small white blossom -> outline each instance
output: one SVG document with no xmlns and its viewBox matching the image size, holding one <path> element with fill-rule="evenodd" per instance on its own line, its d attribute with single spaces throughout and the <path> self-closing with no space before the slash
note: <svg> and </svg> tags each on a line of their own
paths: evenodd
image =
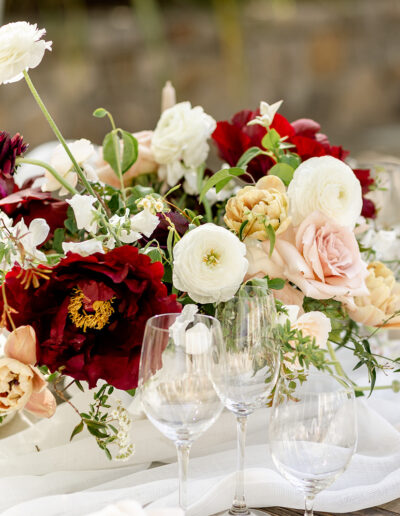
<svg viewBox="0 0 400 516">
<path fill-rule="evenodd" d="M 73 187 L 77 186 L 78 176 L 74 169 L 71 161 L 63 146 L 59 144 L 54 151 L 51 159 L 50 164 L 63 179 L 69 183 Z M 86 139 L 80 139 L 68 144 L 68 146 L 78 165 L 82 167 L 85 174 L 90 180 L 95 180 L 97 176 L 94 177 L 94 169 L 86 163 L 94 154 L 95 150 L 90 141 Z M 45 172 L 45 182 L 42 186 L 42 191 L 55 191 L 60 190 L 59 195 L 66 195 L 69 193 L 47 169 Z"/>
<path fill-rule="evenodd" d="M 130 211 L 128 208 L 123 216 L 113 215 L 110 220 L 110 223 L 113 227 L 115 232 L 120 240 L 124 243 L 132 243 L 142 238 L 142 235 L 149 237 L 153 232 L 159 223 L 159 218 L 146 209 L 133 216 L 130 216 Z M 110 245 L 115 245 L 115 241 L 110 240 L 106 243 L 107 247 L 112 248 Z"/>
<path fill-rule="evenodd" d="M 45 29 L 38 30 L 36 25 L 29 24 L 28 22 L 16 22 L 5 25 L 0 28 L 0 83 L 9 83 L 18 81 L 23 78 L 23 72 L 31 68 L 37 67 L 40 63 L 46 50 L 51 50 L 52 42 L 47 42 L 41 39 L 46 33 Z"/>
<path fill-rule="evenodd" d="M 104 253 L 104 250 L 102 244 L 99 240 L 94 239 L 90 239 L 85 241 L 79 242 L 63 242 L 62 247 L 65 254 L 69 252 L 80 254 L 82 256 L 88 256 L 98 252 Z"/>
<path fill-rule="evenodd" d="M 146 209 L 131 217 L 131 226 L 133 230 L 142 233 L 145 237 L 150 237 L 158 225 L 160 221 L 157 216 L 153 214 L 148 210 Z"/>
<path fill-rule="evenodd" d="M 400 256 L 400 228 L 395 228 L 388 230 L 376 230 L 371 228 L 364 233 L 360 239 L 363 247 L 372 249 L 375 253 L 375 258 L 380 261 L 389 261 L 398 260 Z"/>
<path fill-rule="evenodd" d="M 153 214 L 155 214 L 163 211 L 164 209 L 164 204 L 161 198 L 156 198 L 152 195 L 146 195 L 146 196 L 137 201 L 136 202 L 138 208 L 147 210 Z"/>
<path fill-rule="evenodd" d="M 37 247 L 45 241 L 49 233 L 50 228 L 45 219 L 37 218 L 30 223 L 29 228 L 26 225 L 23 219 L 16 224 L 12 229 L 12 234 L 17 238 L 18 238 L 24 249 L 29 255 L 34 257 L 41 262 L 46 262 L 46 257 L 44 253 L 37 250 Z"/>
<path fill-rule="evenodd" d="M 263 126 L 267 128 L 271 125 L 274 119 L 275 115 L 283 102 L 283 100 L 281 100 L 271 105 L 264 101 L 260 102 L 260 115 L 254 119 L 249 121 L 247 125 L 253 125 L 258 124 Z"/>
<path fill-rule="evenodd" d="M 89 232 L 96 233 L 97 229 L 97 223 L 95 219 L 96 212 L 93 207 L 94 202 L 96 202 L 96 198 L 90 195 L 85 195 L 75 194 L 72 198 L 67 200 L 68 204 L 72 207 L 75 217 L 78 229 L 84 229 Z"/>
<path fill-rule="evenodd" d="M 116 421 L 116 425 L 118 429 L 114 443 L 120 448 L 118 455 L 116 455 L 116 459 L 121 460 L 127 460 L 134 452 L 134 447 L 130 440 L 131 419 L 128 414 L 127 410 L 123 407 L 121 402 L 122 401 L 118 400 L 116 409 L 111 412 L 112 419 Z"/>
</svg>

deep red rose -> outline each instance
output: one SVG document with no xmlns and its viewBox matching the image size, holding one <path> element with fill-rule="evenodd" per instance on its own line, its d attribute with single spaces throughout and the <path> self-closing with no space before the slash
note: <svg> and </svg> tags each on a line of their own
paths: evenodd
<svg viewBox="0 0 400 516">
<path fill-rule="evenodd" d="M 243 110 L 234 115 L 231 122 L 225 121 L 218 122 L 212 137 L 218 149 L 219 156 L 231 166 L 235 166 L 242 155 L 245 151 L 254 146 L 261 147 L 261 141 L 266 132 L 266 128 L 258 124 L 247 126 L 248 122 L 260 114 L 259 110 L 254 111 L 248 110 Z M 256 180 L 266 175 L 275 162 L 267 156 L 256 156 L 248 165 L 247 170 L 253 177 Z M 289 122 L 281 115 L 277 113 L 274 118 L 271 128 L 275 129 L 282 137 L 286 136 L 290 137 L 294 135 L 294 130 Z M 241 177 L 244 181 L 248 180 L 245 175 Z"/>
<path fill-rule="evenodd" d="M 55 229 L 64 227 L 64 222 L 67 217 L 67 211 L 69 206 L 67 202 L 53 198 L 50 192 L 43 192 L 38 189 L 27 188 L 15 192 L 0 200 L 0 209 L 2 210 L 17 223 L 23 218 L 27 227 L 33 219 L 42 218 L 46 220 L 50 228 L 48 239 L 53 236 Z"/>
<path fill-rule="evenodd" d="M 179 312 L 181 308 L 174 295 L 168 296 L 166 286 L 162 283 L 163 267 L 159 262 L 151 263 L 150 258 L 138 252 L 137 248 L 126 245 L 104 254 L 98 253 L 85 257 L 71 253 L 52 269 L 48 279 L 40 279 L 40 285 L 37 289 L 32 286 L 25 290 L 22 282 L 24 277 L 20 267 L 14 267 L 7 275 L 2 288 L 6 288 L 7 302 L 17 312 L 12 314 L 15 325 L 32 325 L 36 331 L 38 361 L 39 365 L 47 365 L 52 372 L 61 366 L 65 366 L 64 373 L 76 379 L 88 381 L 90 387 L 94 387 L 100 378 L 120 389 L 131 389 L 137 387 L 140 353 L 146 321 L 155 314 Z"/>
</svg>

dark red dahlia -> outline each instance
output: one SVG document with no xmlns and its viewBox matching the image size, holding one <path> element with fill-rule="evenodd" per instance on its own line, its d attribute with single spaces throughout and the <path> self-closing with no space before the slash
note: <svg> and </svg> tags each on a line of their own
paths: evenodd
<svg viewBox="0 0 400 516">
<path fill-rule="evenodd" d="M 16 158 L 24 153 L 27 149 L 27 145 L 24 144 L 22 136 L 18 133 L 11 137 L 9 133 L 4 131 L 0 133 L 0 198 L 7 196 L 15 190 L 16 186 L 12 176 L 14 175 Z"/>
<path fill-rule="evenodd" d="M 161 281 L 164 273 L 162 263 L 151 263 L 150 258 L 138 252 L 137 248 L 126 245 L 104 254 L 99 253 L 86 257 L 71 253 L 51 270 L 48 279 L 39 278 L 40 284 L 37 289 L 31 285 L 27 290 L 22 283 L 25 275 L 20 267 L 15 267 L 7 274 L 4 285 L 8 303 L 16 312 L 11 315 L 15 325 L 33 325 L 37 336 L 37 355 L 39 364 L 48 366 L 52 372 L 65 365 L 64 373 L 80 380 L 87 380 L 90 387 L 94 387 L 100 378 L 120 389 L 131 389 L 137 386 L 141 345 L 147 319 L 159 313 L 179 312 L 181 308 L 174 295 L 168 295 L 166 287 Z"/>
</svg>

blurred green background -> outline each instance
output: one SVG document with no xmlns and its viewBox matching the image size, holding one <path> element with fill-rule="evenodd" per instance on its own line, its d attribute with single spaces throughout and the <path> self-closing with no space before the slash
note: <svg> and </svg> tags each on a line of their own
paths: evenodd
<svg viewBox="0 0 400 516">
<path fill-rule="evenodd" d="M 179 100 L 190 100 L 193 105 L 200 104 L 217 120 L 230 118 L 233 113 L 244 108 L 256 108 L 262 99 L 272 103 L 282 98 L 285 102 L 281 111 L 290 120 L 308 116 L 319 121 L 333 143 L 343 145 L 355 153 L 369 150 L 400 156 L 400 0 L 89 0 L 0 0 L 1 22 L 27 20 L 47 29 L 47 39 L 53 40 L 53 51 L 47 54 L 39 67 L 31 72 L 31 77 L 66 137 L 71 138 L 87 137 L 99 144 L 107 127 L 105 122 L 94 119 L 91 114 L 96 107 L 104 106 L 113 113 L 119 126 L 133 131 L 154 128 L 159 115 L 161 87 L 167 79 L 173 80 Z M 23 134 L 31 146 L 52 139 L 52 135 L 22 80 L 21 82 L 0 87 L 0 129 Z"/>
</svg>

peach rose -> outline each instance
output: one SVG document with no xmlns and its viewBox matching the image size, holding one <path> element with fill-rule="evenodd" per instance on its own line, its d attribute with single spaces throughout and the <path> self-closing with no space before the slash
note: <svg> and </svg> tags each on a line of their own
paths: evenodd
<svg viewBox="0 0 400 516">
<path fill-rule="evenodd" d="M 262 243 L 246 242 L 249 265 L 248 273 L 249 277 L 262 273 L 271 277 L 280 277 L 288 280 L 295 284 L 306 296 L 316 299 L 325 299 L 334 298 L 354 306 L 352 296 L 362 296 L 368 293 L 365 283 L 365 279 L 368 274 L 366 264 L 362 261 L 357 242 L 353 233 L 349 228 L 339 225 L 320 212 L 312 212 L 294 231 L 288 230 L 282 235 L 277 237 L 274 250 L 271 257 L 268 256 L 269 244 Z"/>
<path fill-rule="evenodd" d="M 139 144 L 137 161 L 133 165 L 123 176 L 125 185 L 129 184 L 133 178 L 143 174 L 157 172 L 158 167 L 151 149 L 151 144 L 153 133 L 153 131 L 145 130 L 132 134 L 137 139 Z M 98 161 L 95 167 L 98 176 L 100 180 L 114 187 L 118 188 L 120 187 L 120 183 L 119 179 L 108 163 L 104 161 L 102 151 L 100 148 L 100 153 Z"/>
<path fill-rule="evenodd" d="M 47 387 L 47 383 L 38 368 L 34 366 L 36 362 L 36 337 L 32 326 L 21 326 L 9 334 L 4 349 L 5 356 L 0 359 L 0 415 L 6 414 L 20 410 L 25 409 L 40 417 L 51 417 L 56 409 L 56 402 L 54 397 Z"/>
<path fill-rule="evenodd" d="M 364 324 L 368 326 L 390 328 L 400 328 L 400 314 L 394 315 L 395 313 L 400 311 L 400 285 L 395 279 L 393 272 L 381 262 L 373 262 L 368 265 L 368 270 L 369 274 L 366 280 L 366 285 L 368 289 L 368 294 L 364 296 L 359 296 L 354 298 L 355 306 L 348 308 L 349 316 L 355 321 Z"/>
</svg>

